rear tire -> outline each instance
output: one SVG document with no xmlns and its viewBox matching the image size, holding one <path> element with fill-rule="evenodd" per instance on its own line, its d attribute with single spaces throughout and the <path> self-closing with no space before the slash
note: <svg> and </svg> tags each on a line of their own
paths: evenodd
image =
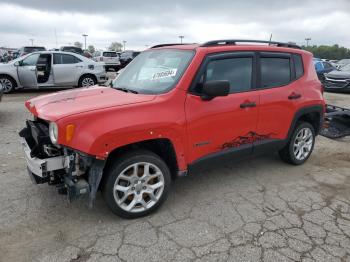
<svg viewBox="0 0 350 262">
<path fill-rule="evenodd" d="M 290 164 L 296 165 L 300 165 L 307 161 L 311 154 L 313 150 L 315 142 L 315 132 L 314 128 L 310 123 L 304 122 L 299 122 L 294 130 L 292 135 L 289 141 L 286 146 L 279 151 L 279 154 L 282 160 Z"/>
<path fill-rule="evenodd" d="M 97 83 L 96 77 L 92 75 L 83 75 L 79 80 L 78 86 L 81 87 L 87 87 L 96 85 Z"/>
<path fill-rule="evenodd" d="M 105 176 L 102 185 L 102 194 L 106 203 L 113 213 L 124 218 L 135 218 L 147 215 L 155 211 L 163 203 L 167 196 L 171 185 L 171 177 L 169 169 L 165 162 L 159 156 L 148 150 L 133 150 L 123 155 L 107 168 Z"/>
</svg>

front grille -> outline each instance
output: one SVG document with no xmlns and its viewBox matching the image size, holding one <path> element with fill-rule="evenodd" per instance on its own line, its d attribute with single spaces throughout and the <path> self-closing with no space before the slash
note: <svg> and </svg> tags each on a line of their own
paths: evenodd
<svg viewBox="0 0 350 262">
<path fill-rule="evenodd" d="M 326 87 L 332 87 L 345 88 L 350 86 L 350 79 L 342 78 L 344 79 L 339 79 L 328 77 L 326 77 L 325 83 Z"/>
<path fill-rule="evenodd" d="M 49 148 L 55 148 L 50 139 L 49 134 L 49 125 L 45 120 L 38 119 L 34 121 L 28 120 L 26 122 L 26 127 L 19 132 L 19 135 L 25 139 L 27 143 L 31 150 L 31 157 L 36 157 L 41 159 L 54 156 L 46 149 Z"/>
</svg>

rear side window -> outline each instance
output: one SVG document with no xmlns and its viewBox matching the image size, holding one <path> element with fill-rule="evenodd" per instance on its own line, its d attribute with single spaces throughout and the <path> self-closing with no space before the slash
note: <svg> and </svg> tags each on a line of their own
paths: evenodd
<svg viewBox="0 0 350 262">
<path fill-rule="evenodd" d="M 253 64 L 253 58 L 234 58 L 218 60 L 215 60 L 208 63 L 206 72 L 205 73 L 205 81 L 226 80 L 230 82 L 230 93 L 234 93 L 238 92 L 247 91 L 251 89 L 252 72 Z"/>
<path fill-rule="evenodd" d="M 76 57 L 72 55 L 64 54 L 54 54 L 54 64 L 73 64 L 81 62 L 81 60 Z"/>
<path fill-rule="evenodd" d="M 282 86 L 286 85 L 291 82 L 291 73 L 290 60 L 289 58 L 279 57 L 263 57 L 260 59 L 261 65 L 261 83 L 263 88 L 268 88 Z"/>
<path fill-rule="evenodd" d="M 303 62 L 302 60 L 302 56 L 298 54 L 293 54 L 294 63 L 295 69 L 296 79 L 297 79 L 303 76 L 304 72 Z"/>
</svg>

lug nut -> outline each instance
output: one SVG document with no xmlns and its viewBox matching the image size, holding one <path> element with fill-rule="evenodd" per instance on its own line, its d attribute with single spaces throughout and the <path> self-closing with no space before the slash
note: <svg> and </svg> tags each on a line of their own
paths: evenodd
<svg viewBox="0 0 350 262">
<path fill-rule="evenodd" d="M 143 186 L 144 191 L 146 188 L 146 186 Z"/>
<path fill-rule="evenodd" d="M 135 187 L 130 188 L 133 190 L 135 190 Z"/>
<path fill-rule="evenodd" d="M 137 191 L 137 194 L 140 194 L 140 191 Z"/>
</svg>

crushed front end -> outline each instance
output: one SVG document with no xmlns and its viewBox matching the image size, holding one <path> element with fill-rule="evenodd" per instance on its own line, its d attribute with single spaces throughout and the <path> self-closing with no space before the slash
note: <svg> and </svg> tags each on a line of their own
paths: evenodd
<svg viewBox="0 0 350 262">
<path fill-rule="evenodd" d="M 57 187 L 59 194 L 67 194 L 69 202 L 81 196 L 89 195 L 89 205 L 92 206 L 102 176 L 105 160 L 99 160 L 94 157 L 73 149 L 53 144 L 50 138 L 49 131 L 49 123 L 37 117 L 34 121 L 27 120 L 25 128 L 20 131 L 20 135 L 26 161 L 28 173 L 34 183 L 37 184 L 47 183 Z"/>
</svg>

